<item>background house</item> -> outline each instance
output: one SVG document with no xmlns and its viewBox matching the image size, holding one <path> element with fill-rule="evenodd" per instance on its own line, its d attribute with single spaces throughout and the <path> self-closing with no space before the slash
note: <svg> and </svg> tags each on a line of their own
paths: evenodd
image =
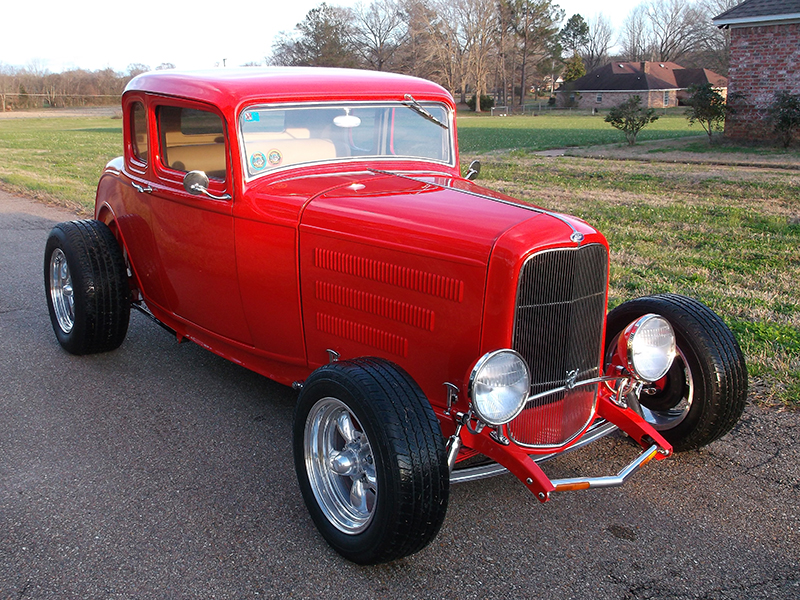
<svg viewBox="0 0 800 600">
<path fill-rule="evenodd" d="M 736 111 L 728 115 L 725 126 L 725 136 L 734 139 L 772 139 L 773 135 L 772 128 L 767 119 L 767 109 L 773 101 L 775 92 L 784 90 L 794 94 L 800 93 L 800 0 L 748 0 L 716 17 L 712 21 L 716 26 L 730 28 L 730 53 L 729 92 L 743 94 L 743 99 L 731 102 Z"/>
<path fill-rule="evenodd" d="M 685 68 L 673 62 L 615 62 L 600 67 L 580 78 L 562 86 L 557 95 L 557 106 L 573 106 L 586 109 L 591 108 L 610 108 L 618 105 L 635 95 L 640 96 L 643 105 L 651 108 L 676 107 L 681 99 L 688 96 L 687 89 L 690 85 L 709 83 L 726 93 L 728 79 L 707 69 L 695 68 Z"/>
</svg>

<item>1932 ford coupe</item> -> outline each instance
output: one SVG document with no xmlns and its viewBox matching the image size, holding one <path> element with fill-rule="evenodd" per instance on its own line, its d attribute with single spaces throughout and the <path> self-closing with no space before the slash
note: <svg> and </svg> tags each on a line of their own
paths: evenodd
<svg viewBox="0 0 800 600">
<path fill-rule="evenodd" d="M 650 460 L 707 444 L 730 430 L 743 412 L 748 378 L 739 345 L 721 319 L 698 301 L 672 294 L 635 299 L 606 313 L 610 250 L 604 237 L 584 221 L 533 206 L 473 184 L 478 164 L 462 178 L 458 157 L 454 103 L 449 93 L 431 82 L 393 74 L 344 70 L 276 68 L 142 74 L 131 81 L 123 95 L 124 155 L 109 162 L 98 184 L 94 219 L 55 225 L 45 246 L 44 271 L 47 301 L 55 334 L 65 350 L 78 355 L 118 348 L 126 334 L 131 306 L 147 314 L 178 336 L 299 391 L 293 426 L 293 449 L 300 490 L 319 532 L 343 557 L 366 564 L 392 560 L 418 551 L 435 537 L 445 517 L 450 483 L 510 471 L 543 503 L 555 492 L 619 485 Z M 642 448 L 634 462 L 612 468 L 608 476 L 550 480 L 539 465 L 548 458 L 589 443 L 619 428 Z"/>
</svg>

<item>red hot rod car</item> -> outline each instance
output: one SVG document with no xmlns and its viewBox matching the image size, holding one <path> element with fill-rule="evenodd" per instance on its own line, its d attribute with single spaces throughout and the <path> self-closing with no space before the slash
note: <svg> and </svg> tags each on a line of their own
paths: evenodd
<svg viewBox="0 0 800 600">
<path fill-rule="evenodd" d="M 636 299 L 606 313 L 610 253 L 605 238 L 585 221 L 539 208 L 473 184 L 479 165 L 460 176 L 453 99 L 443 88 L 424 80 L 392 74 L 346 70 L 279 68 L 147 73 L 134 78 L 123 93 L 124 155 L 109 162 L 98 184 L 94 219 L 55 225 L 45 246 L 44 269 L 47 301 L 55 334 L 65 350 L 79 355 L 118 348 L 126 335 L 131 307 L 146 313 L 176 335 L 299 391 L 293 427 L 293 446 L 299 487 L 312 518 L 325 539 L 346 558 L 368 565 L 415 553 L 432 540 L 445 517 L 450 483 L 511 471 L 543 503 L 555 492 L 620 485 L 648 461 L 709 443 L 731 429 L 743 411 L 748 379 L 739 345 L 721 319 L 697 301 L 671 294 Z M 643 448 L 639 457 L 606 476 L 551 481 L 539 465 L 548 458 L 589 443 L 618 428 Z"/>
</svg>

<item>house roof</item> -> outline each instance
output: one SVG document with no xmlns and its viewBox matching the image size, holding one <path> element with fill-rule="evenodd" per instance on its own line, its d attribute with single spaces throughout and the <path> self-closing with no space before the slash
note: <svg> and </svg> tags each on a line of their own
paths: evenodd
<svg viewBox="0 0 800 600">
<path fill-rule="evenodd" d="M 718 27 L 738 27 L 768 25 L 800 21 L 800 0 L 745 0 L 744 2 L 713 18 L 712 22 Z"/>
<path fill-rule="evenodd" d="M 674 62 L 615 62 L 600 67 L 571 83 L 570 90 L 589 92 L 596 91 L 647 91 L 684 89 L 692 85 L 710 83 L 716 87 L 727 87 L 727 79 L 707 69 L 696 68 L 686 69 Z"/>
</svg>

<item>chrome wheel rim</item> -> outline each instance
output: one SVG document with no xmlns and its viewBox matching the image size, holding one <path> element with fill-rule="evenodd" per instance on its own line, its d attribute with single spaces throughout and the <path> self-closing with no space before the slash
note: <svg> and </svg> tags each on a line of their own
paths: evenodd
<svg viewBox="0 0 800 600">
<path fill-rule="evenodd" d="M 365 530 L 372 520 L 377 500 L 378 488 L 375 467 L 370 443 L 359 421 L 346 405 L 336 398 L 327 397 L 318 401 L 312 408 L 306 421 L 304 436 L 304 448 L 305 464 L 310 484 L 318 504 L 327 519 L 339 530 L 346 534 L 355 535 Z"/>
<path fill-rule="evenodd" d="M 682 371 L 684 375 L 684 392 L 676 404 L 668 409 L 660 410 L 651 409 L 645 406 L 642 400 L 646 401 L 647 388 L 643 389 L 642 395 L 640 398 L 640 406 L 643 418 L 657 430 L 668 430 L 673 428 L 680 424 L 687 417 L 692 405 L 694 394 L 693 376 L 684 355 L 678 347 L 675 361 L 680 360 L 682 364 Z"/>
<path fill-rule="evenodd" d="M 73 284 L 68 264 L 64 253 L 60 248 L 56 248 L 51 255 L 50 262 L 50 294 L 54 311 L 59 327 L 65 334 L 69 334 L 73 328 L 75 320 L 74 311 L 74 299 Z"/>
</svg>

